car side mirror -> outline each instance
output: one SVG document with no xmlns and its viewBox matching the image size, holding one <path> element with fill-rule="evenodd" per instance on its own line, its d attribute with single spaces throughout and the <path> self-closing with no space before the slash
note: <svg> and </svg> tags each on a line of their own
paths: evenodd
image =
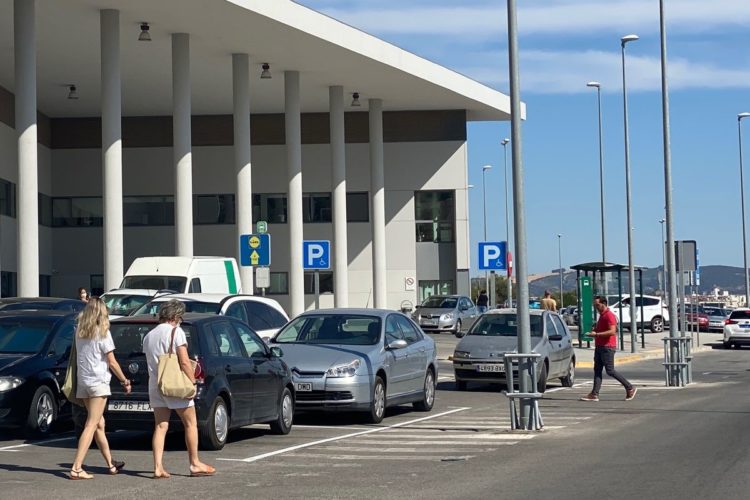
<svg viewBox="0 0 750 500">
<path fill-rule="evenodd" d="M 405 340 L 401 339 L 390 342 L 387 346 L 388 351 L 389 350 L 393 350 L 406 348 L 408 344 Z"/>
<path fill-rule="evenodd" d="M 561 341 L 563 337 L 561 336 L 563 335 L 550 335 L 548 337 L 550 341 Z"/>
<path fill-rule="evenodd" d="M 279 358 L 283 357 L 283 352 L 281 348 L 275 346 L 270 348 L 271 357 Z"/>
</svg>

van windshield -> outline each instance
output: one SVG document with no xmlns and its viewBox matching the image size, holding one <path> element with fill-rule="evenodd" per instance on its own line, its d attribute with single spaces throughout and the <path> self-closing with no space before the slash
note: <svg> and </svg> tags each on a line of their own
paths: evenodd
<svg viewBox="0 0 750 500">
<path fill-rule="evenodd" d="M 187 278 L 180 276 L 128 276 L 123 279 L 120 288 L 127 289 L 140 289 L 169 290 L 180 292 L 184 292 L 186 287 Z"/>
</svg>

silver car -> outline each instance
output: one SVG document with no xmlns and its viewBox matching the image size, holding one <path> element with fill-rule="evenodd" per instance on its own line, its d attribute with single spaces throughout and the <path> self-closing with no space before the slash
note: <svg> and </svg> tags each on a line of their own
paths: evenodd
<svg viewBox="0 0 750 500">
<path fill-rule="evenodd" d="M 380 423 L 387 407 L 410 403 L 419 411 L 430 411 L 433 407 L 438 373 L 437 350 L 434 341 L 423 333 L 415 323 L 402 313 L 389 310 L 367 309 L 331 309 L 306 312 L 293 319 L 271 340 L 271 345 L 283 346 L 283 359 L 291 369 L 295 392 L 296 410 L 367 411 L 369 422 Z"/>
<path fill-rule="evenodd" d="M 729 318 L 730 312 L 729 310 L 718 308 L 710 308 L 706 307 L 704 310 L 708 317 L 709 322 L 708 325 L 708 331 L 723 331 L 725 325 L 725 321 Z"/>
<path fill-rule="evenodd" d="M 458 295 L 434 295 L 424 300 L 413 314 L 413 318 L 425 332 L 433 332 L 437 333 L 445 331 L 461 336 L 463 331 L 471 326 L 479 314 L 476 306 L 469 297 Z"/>
<path fill-rule="evenodd" d="M 467 382 L 506 383 L 504 353 L 517 352 L 517 317 L 515 309 L 490 310 L 481 316 L 455 348 L 453 362 L 457 390 L 466 390 Z M 538 380 L 537 391 L 544 393 L 548 380 L 559 378 L 563 386 L 572 387 L 574 383 L 576 361 L 570 332 L 557 313 L 543 310 L 530 310 L 530 318 L 532 351 L 541 354 L 537 367 Z"/>
</svg>

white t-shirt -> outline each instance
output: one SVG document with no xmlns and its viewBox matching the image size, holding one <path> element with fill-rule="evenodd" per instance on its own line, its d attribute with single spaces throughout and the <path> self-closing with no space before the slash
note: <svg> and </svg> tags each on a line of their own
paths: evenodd
<svg viewBox="0 0 750 500">
<path fill-rule="evenodd" d="M 170 345 L 172 326 L 167 323 L 162 323 L 153 329 L 144 337 L 143 344 L 143 351 L 146 357 L 149 375 L 149 391 L 158 393 L 158 372 L 159 356 L 168 353 Z M 173 352 L 176 356 L 177 347 L 187 345 L 186 333 L 178 326 L 175 331 Z"/>
<path fill-rule="evenodd" d="M 101 385 L 109 385 L 111 380 L 111 375 L 107 361 L 107 354 L 115 350 L 115 346 L 111 334 L 107 330 L 105 338 L 98 335 L 93 339 L 86 339 L 76 336 L 76 344 L 78 368 L 78 384 L 88 387 L 95 387 Z"/>
</svg>

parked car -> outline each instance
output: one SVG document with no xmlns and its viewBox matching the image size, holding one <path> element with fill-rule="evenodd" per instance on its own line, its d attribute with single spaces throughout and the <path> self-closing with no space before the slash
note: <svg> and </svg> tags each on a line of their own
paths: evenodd
<svg viewBox="0 0 750 500">
<path fill-rule="evenodd" d="M 79 299 L 74 299 L 47 297 L 10 297 L 0 299 L 0 311 L 23 310 L 55 310 L 71 312 L 71 311 L 80 312 L 87 304 Z"/>
<path fill-rule="evenodd" d="M 109 313 L 110 319 L 116 319 L 120 317 L 132 315 L 135 311 L 151 300 L 158 296 L 173 293 L 173 291 L 164 291 L 148 289 L 115 289 L 102 294 L 100 298 L 104 301 Z"/>
<path fill-rule="evenodd" d="M 750 344 L 750 309 L 744 308 L 735 309 L 725 321 L 725 325 L 723 329 L 723 346 L 726 348 L 739 347 Z"/>
<path fill-rule="evenodd" d="M 730 314 L 730 311 L 720 308 L 704 307 L 704 311 L 708 317 L 708 331 L 723 331 L 724 325 Z"/>
<path fill-rule="evenodd" d="M 159 307 L 164 303 L 173 299 L 178 300 L 186 305 L 186 312 L 216 314 L 234 317 L 250 325 L 256 333 L 265 339 L 270 339 L 289 319 L 286 313 L 279 303 L 273 299 L 251 295 L 206 294 L 181 294 L 163 295 L 152 300 L 135 311 L 132 315 L 148 314 L 157 316 Z"/>
<path fill-rule="evenodd" d="M 455 348 L 453 362 L 457 390 L 466 390 L 468 382 L 506 383 L 504 355 L 509 352 L 516 352 L 518 348 L 516 309 L 493 310 L 481 316 Z M 532 352 L 541 354 L 537 366 L 537 391 L 544 393 L 549 380 L 559 378 L 563 386 L 572 387 L 574 383 L 576 359 L 570 332 L 557 313 L 543 310 L 530 310 L 530 319 Z"/>
<path fill-rule="evenodd" d="M 51 433 L 63 414 L 68 415 L 70 407 L 60 390 L 64 382 L 75 326 L 76 312 L 58 310 L 28 311 L 0 311 L 0 427 L 22 427 L 29 436 L 45 436 Z"/>
<path fill-rule="evenodd" d="M 284 359 L 291 368 L 295 387 L 297 408 L 303 410 L 334 411 L 338 410 L 366 412 L 369 422 L 376 423 L 382 421 L 387 407 L 410 403 L 419 411 L 429 411 L 433 408 L 438 371 L 437 352 L 434 340 L 423 333 L 415 323 L 404 314 L 388 310 L 370 309 L 330 309 L 305 312 L 293 319 L 272 339 L 271 345 L 284 347 Z"/>
<path fill-rule="evenodd" d="M 565 324 L 570 326 L 577 325 L 578 321 L 578 310 L 577 306 L 568 306 L 565 311 L 562 315 Z"/>
<path fill-rule="evenodd" d="M 255 423 L 269 423 L 273 434 L 287 434 L 292 429 L 294 406 L 294 391 L 288 366 L 281 358 L 283 352 L 278 348 L 271 348 L 247 325 L 231 317 L 201 314 L 186 314 L 181 325 L 187 336 L 189 358 L 197 360 L 196 378 L 198 391 L 195 400 L 200 444 L 203 449 L 216 450 L 223 448 L 230 430 Z M 153 411 L 149 404 L 148 389 L 148 370 L 145 356 L 142 351 L 143 337 L 159 323 L 152 316 L 137 316 L 115 319 L 109 327 L 116 347 L 115 356 L 131 381 L 133 391 L 127 395 L 114 378 L 111 387 L 112 394 L 105 413 L 108 429 L 150 430 L 153 426 Z M 170 427 L 182 428 L 179 418 L 173 413 Z"/>
<path fill-rule="evenodd" d="M 644 296 L 636 296 L 636 323 L 638 327 L 642 325 L 654 333 L 663 332 L 665 325 L 669 323 L 669 314 L 668 307 L 662 301 L 662 297 L 642 295 Z M 612 305 L 611 309 L 619 321 L 622 313 L 622 324 L 623 328 L 630 328 L 630 296 L 624 295 L 622 301 Z M 643 305 L 643 317 L 641 317 L 641 305 Z"/>
<path fill-rule="evenodd" d="M 433 295 L 422 302 L 417 308 L 412 317 L 424 331 L 438 333 L 445 331 L 461 336 L 464 329 L 470 327 L 479 313 L 473 301 L 468 296 L 454 295 Z"/>
</svg>

